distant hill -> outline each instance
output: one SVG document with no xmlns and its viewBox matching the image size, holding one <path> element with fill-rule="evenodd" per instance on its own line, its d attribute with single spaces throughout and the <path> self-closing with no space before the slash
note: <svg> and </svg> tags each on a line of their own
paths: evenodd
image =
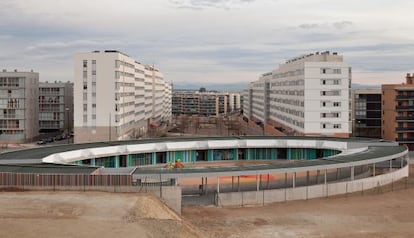
<svg viewBox="0 0 414 238">
<path fill-rule="evenodd" d="M 173 90 L 198 90 L 202 87 L 206 88 L 206 90 L 211 91 L 209 90 L 224 91 L 240 91 L 244 89 L 248 84 L 248 83 L 241 82 L 235 83 L 226 83 L 222 84 L 210 83 L 202 83 L 190 82 L 192 83 L 186 82 L 174 82 L 173 85 Z"/>
<path fill-rule="evenodd" d="M 353 90 L 354 89 L 380 89 L 381 87 L 381 85 L 366 85 L 354 83 L 353 82 L 351 86 Z"/>
<path fill-rule="evenodd" d="M 247 87 L 248 83 L 243 82 L 233 83 L 226 83 L 222 84 L 216 83 L 207 83 L 185 82 L 175 82 L 177 83 L 173 83 L 173 89 L 178 91 L 183 90 L 198 90 L 202 87 L 206 88 L 207 91 L 213 90 L 220 91 L 240 91 Z M 351 88 L 356 89 L 380 89 L 382 85 L 366 85 L 354 83 L 353 82 Z"/>
</svg>

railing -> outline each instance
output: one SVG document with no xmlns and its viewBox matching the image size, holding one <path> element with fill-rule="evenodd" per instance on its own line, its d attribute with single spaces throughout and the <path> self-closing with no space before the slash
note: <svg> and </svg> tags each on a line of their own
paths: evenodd
<svg viewBox="0 0 414 238">
<path fill-rule="evenodd" d="M 45 174 L 23 173 L 0 173 L 0 186 L 38 186 L 42 187 L 55 186 L 132 186 L 132 175 L 90 175 L 68 174 Z"/>
<path fill-rule="evenodd" d="M 414 116 L 400 116 L 395 118 L 397 119 L 395 120 L 413 120 L 414 122 Z"/>
<path fill-rule="evenodd" d="M 396 98 L 398 100 L 413 99 L 414 99 L 414 95 L 397 95 Z"/>
<path fill-rule="evenodd" d="M 410 137 L 406 138 L 396 138 L 395 140 L 398 142 L 414 142 L 414 137 Z"/>
<path fill-rule="evenodd" d="M 410 110 L 414 110 L 414 106 L 396 106 L 396 109 L 399 110 L 407 110 L 405 109 Z"/>
<path fill-rule="evenodd" d="M 407 131 L 414 131 L 414 127 L 396 127 L 396 131 L 398 132 Z"/>
</svg>

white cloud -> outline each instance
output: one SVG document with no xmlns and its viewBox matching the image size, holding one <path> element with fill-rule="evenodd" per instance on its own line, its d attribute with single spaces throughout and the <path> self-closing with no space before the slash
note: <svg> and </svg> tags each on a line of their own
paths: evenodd
<svg viewBox="0 0 414 238">
<path fill-rule="evenodd" d="M 124 52 L 145 63 L 153 63 L 159 66 L 168 79 L 176 81 L 203 81 L 207 78 L 221 82 L 252 81 L 257 79 L 259 74 L 271 70 L 286 59 L 310 52 L 327 50 L 336 51 L 344 55 L 345 59 L 354 69 L 354 79 L 364 81 L 364 77 L 371 81 L 375 81 L 375 77 L 368 77 L 366 73 L 395 72 L 404 77 L 406 71 L 413 71 L 408 62 L 413 62 L 414 56 L 413 40 L 414 18 L 411 13 L 414 8 L 414 1 L 401 0 L 397 3 L 386 0 L 349 1 L 307 0 L 142 0 L 90 0 L 86 1 L 74 0 L 0 0 L 0 49 L 2 53 L 0 64 L 7 68 L 32 68 L 40 72 L 43 80 L 52 80 L 58 76 L 65 80 L 72 80 L 72 56 L 74 52 L 108 49 L 116 49 Z M 385 78 L 391 74 L 383 73 Z"/>
</svg>

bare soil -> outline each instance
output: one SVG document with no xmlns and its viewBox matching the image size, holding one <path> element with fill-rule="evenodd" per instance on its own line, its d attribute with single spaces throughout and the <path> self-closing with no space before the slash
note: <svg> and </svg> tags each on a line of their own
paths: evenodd
<svg viewBox="0 0 414 238">
<path fill-rule="evenodd" d="M 246 237 L 342 237 L 362 238 L 369 237 L 414 237 L 414 179 L 412 173 L 409 179 L 379 189 L 332 198 L 326 198 L 284 203 L 277 203 L 262 207 L 224 208 L 192 206 L 183 208 L 183 218 L 197 227 L 208 237 L 229 238 Z M 411 171 L 414 171 L 414 167 L 410 166 Z"/>
<path fill-rule="evenodd" d="M 156 198 L 150 195 L 134 194 L 122 194 L 90 192 L 0 192 L 0 237 L 97 237 L 101 238 L 110 237 L 185 237 L 199 237 L 203 235 L 189 225 Z"/>
<path fill-rule="evenodd" d="M 112 237 L 189 237 L 216 237 L 220 238 L 253 237 L 349 237 L 357 238 L 368 237 L 414 237 L 414 179 L 412 174 L 408 180 L 374 190 L 337 197 L 274 204 L 262 207 L 224 208 L 195 206 L 183 208 L 183 217 L 178 216 L 155 197 L 147 194 L 131 194 L 92 192 L 25 192 L 14 190 L 0 192 L 0 237 L 97 237 L 101 238 Z"/>
</svg>

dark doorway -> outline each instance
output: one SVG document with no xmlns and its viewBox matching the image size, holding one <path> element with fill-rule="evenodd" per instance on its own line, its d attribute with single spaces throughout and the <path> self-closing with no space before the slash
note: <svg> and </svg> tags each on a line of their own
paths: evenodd
<svg viewBox="0 0 414 238">
<path fill-rule="evenodd" d="M 166 152 L 157 152 L 156 155 L 156 164 L 163 164 L 167 162 L 166 156 Z"/>
<path fill-rule="evenodd" d="M 207 161 L 207 150 L 197 150 L 196 153 L 196 161 Z"/>
<path fill-rule="evenodd" d="M 119 166 L 122 167 L 127 167 L 127 155 L 121 155 L 120 157 L 120 161 Z"/>
<path fill-rule="evenodd" d="M 238 149 L 238 160 L 245 160 L 245 153 L 246 149 L 242 148 L 244 149 Z"/>
<path fill-rule="evenodd" d="M 285 148 L 277 148 L 277 158 L 280 159 L 286 159 L 287 157 L 287 149 Z"/>
</svg>

